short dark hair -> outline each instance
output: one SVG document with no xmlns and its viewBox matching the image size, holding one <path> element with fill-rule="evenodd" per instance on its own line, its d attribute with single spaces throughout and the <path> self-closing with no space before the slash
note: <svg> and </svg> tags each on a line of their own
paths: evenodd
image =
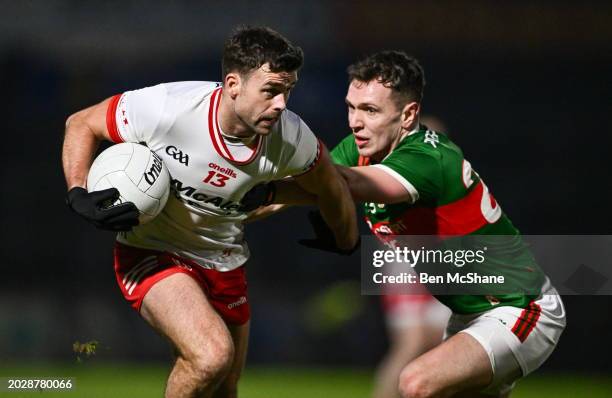
<svg viewBox="0 0 612 398">
<path fill-rule="evenodd" d="M 415 101 L 419 103 L 422 101 L 425 82 L 425 78 L 423 69 L 416 58 L 412 57 L 401 51 L 382 51 L 371 55 L 349 66 L 347 70 L 349 77 L 349 83 L 355 80 L 367 83 L 375 79 L 380 83 L 389 88 L 402 99 L 410 101 Z"/>
<path fill-rule="evenodd" d="M 230 72 L 237 72 L 244 75 L 269 62 L 271 72 L 293 72 L 302 67 L 304 57 L 302 49 L 294 45 L 279 33 L 267 27 L 238 26 L 223 46 L 222 69 L 223 79 Z"/>
</svg>

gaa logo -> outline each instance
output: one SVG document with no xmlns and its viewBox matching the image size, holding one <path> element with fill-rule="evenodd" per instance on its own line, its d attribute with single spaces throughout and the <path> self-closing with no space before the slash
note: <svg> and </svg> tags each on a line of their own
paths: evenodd
<svg viewBox="0 0 612 398">
<path fill-rule="evenodd" d="M 189 155 L 183 152 L 174 146 L 171 145 L 166 147 L 166 153 L 171 156 L 180 163 L 185 165 L 188 166 L 189 159 Z"/>
</svg>

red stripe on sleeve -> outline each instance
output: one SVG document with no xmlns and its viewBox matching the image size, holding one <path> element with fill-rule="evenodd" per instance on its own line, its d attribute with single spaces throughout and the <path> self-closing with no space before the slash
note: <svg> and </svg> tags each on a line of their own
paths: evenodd
<svg viewBox="0 0 612 398">
<path fill-rule="evenodd" d="M 109 103 L 106 115 L 106 122 L 107 128 L 109 135 L 113 142 L 118 143 L 124 142 L 124 141 L 119 132 L 116 122 L 116 112 L 118 104 L 122 94 L 117 94 L 111 98 L 111 100 Z"/>
</svg>

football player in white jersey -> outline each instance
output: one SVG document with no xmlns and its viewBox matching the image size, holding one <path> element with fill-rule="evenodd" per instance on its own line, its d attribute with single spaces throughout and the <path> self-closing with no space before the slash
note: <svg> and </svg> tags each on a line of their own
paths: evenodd
<svg viewBox="0 0 612 398">
<path fill-rule="evenodd" d="M 257 184 L 292 176 L 301 187 L 317 196 L 317 205 L 334 233 L 336 245 L 333 249 L 341 253 L 355 248 L 358 243 L 355 209 L 347 186 L 332 164 L 326 150 L 299 116 L 286 109 L 289 94 L 297 81 L 297 73 L 303 62 L 302 50 L 271 29 L 242 27 L 235 31 L 225 44 L 222 63 L 223 83 L 187 82 L 162 84 L 117 95 L 76 113 L 67 119 L 63 155 L 63 163 L 68 189 L 67 202 L 71 209 L 100 228 L 120 231 L 115 248 L 115 272 L 123 295 L 148 323 L 173 344 L 177 357 L 167 383 L 165 397 L 236 397 L 238 380 L 245 361 L 250 313 L 244 267 L 250 254 L 243 238 L 243 224 L 250 208 L 240 202 L 244 194 Z M 138 212 L 132 202 L 106 208 L 100 205 L 119 196 L 115 188 L 89 194 L 85 188 L 87 174 L 98 145 L 101 140 L 144 143 L 162 158 L 172 176 L 172 193 L 162 213 L 147 225 L 137 225 Z"/>
</svg>

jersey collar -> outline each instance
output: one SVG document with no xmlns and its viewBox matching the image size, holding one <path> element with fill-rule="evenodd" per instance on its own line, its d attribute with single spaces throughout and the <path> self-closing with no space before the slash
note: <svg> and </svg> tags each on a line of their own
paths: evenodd
<svg viewBox="0 0 612 398">
<path fill-rule="evenodd" d="M 213 146 L 218 154 L 225 159 L 237 165 L 244 165 L 253 161 L 260 150 L 263 141 L 261 135 L 256 136 L 257 142 L 249 156 L 245 159 L 236 159 L 229 150 L 222 135 L 218 119 L 218 110 L 221 99 L 222 87 L 220 87 L 212 93 L 209 106 L 208 121 L 209 132 Z"/>
</svg>

